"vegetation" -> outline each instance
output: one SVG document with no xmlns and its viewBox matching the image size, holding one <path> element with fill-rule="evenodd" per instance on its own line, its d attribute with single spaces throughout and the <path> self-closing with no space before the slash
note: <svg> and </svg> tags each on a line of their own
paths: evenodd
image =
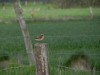
<svg viewBox="0 0 100 75">
<path fill-rule="evenodd" d="M 35 75 L 35 70 L 34 66 L 19 66 L 21 67 L 17 67 L 13 68 L 13 67 L 6 70 L 0 70 L 0 75 L 30 75 L 28 74 L 33 75 L 31 74 Z"/>
<path fill-rule="evenodd" d="M 94 65 L 96 66 L 97 71 L 100 71 L 100 56 L 99 58 L 100 52 L 100 12 L 100 8 L 93 8 L 94 15 L 94 19 L 90 20 L 91 19 L 83 19 L 84 17 L 86 18 L 89 17 L 89 9 L 87 8 L 69 8 L 65 9 L 55 8 L 53 6 L 49 5 L 45 5 L 41 3 L 40 5 L 33 4 L 29 3 L 31 4 L 26 6 L 24 5 L 23 4 L 24 17 L 26 21 L 27 26 L 29 30 L 33 46 L 36 42 L 34 39 L 36 36 L 42 33 L 45 35 L 45 39 L 42 42 L 48 43 L 49 47 L 49 61 L 50 71 L 50 75 L 56 75 L 61 73 L 63 75 L 67 75 L 65 74 L 72 75 L 91 75 L 91 73 L 89 72 L 76 72 L 70 69 L 71 68 L 62 69 L 64 68 L 59 68 L 59 65 L 63 67 L 63 63 L 67 61 L 75 52 L 84 52 L 90 59 L 89 61 Z M 8 69 L 4 70 L 0 70 L 0 75 L 28 75 L 35 74 L 35 68 L 34 66 L 30 67 L 28 64 L 28 60 L 27 55 L 25 49 L 24 43 L 21 31 L 19 25 L 15 20 L 14 22 L 12 19 L 15 19 L 15 14 L 13 9 L 13 5 L 9 4 L 5 6 L 5 9 L 2 9 L 2 4 L 0 7 L 0 53 L 3 52 L 7 52 L 7 59 L 9 59 L 10 57 L 9 65 Z M 75 20 L 56 21 L 32 21 L 31 18 L 33 8 L 35 11 L 34 17 L 35 19 L 48 18 L 53 18 L 72 17 L 81 17 L 82 19 L 78 19 L 79 20 L 73 19 Z M 20 54 L 22 57 L 22 64 L 19 64 L 17 58 L 16 60 L 17 54 Z M 100 72 L 96 73 L 96 75 L 99 75 L 100 73 Z M 3 19 L 6 22 L 2 22 Z M 11 20 L 11 22 L 8 22 L 8 20 Z M 3 59 L 6 59 L 4 56 Z M 1 61 L 1 57 L 0 59 Z"/>
<path fill-rule="evenodd" d="M 84 20 L 68 21 L 62 21 L 50 22 L 52 21 L 46 22 L 32 22 L 27 21 L 27 25 L 30 33 L 32 42 L 33 44 L 37 42 L 33 38 L 39 34 L 43 33 L 45 35 L 45 39 L 46 40 L 42 41 L 49 44 L 49 63 L 51 68 L 51 72 L 52 74 L 54 70 L 55 71 L 53 75 L 56 75 L 54 74 L 58 71 L 56 70 L 58 67 L 59 61 L 59 59 L 61 63 L 64 62 L 69 59 L 71 55 L 77 51 L 81 51 L 85 52 L 85 54 L 89 56 L 91 61 L 91 63 L 95 64 L 98 68 L 99 67 L 100 61 L 98 60 L 100 52 L 99 50 L 100 48 L 100 35 L 99 37 L 100 31 L 100 22 L 97 18 L 96 20 L 92 20 L 88 21 Z M 16 54 L 19 53 L 25 58 L 23 58 L 23 62 L 24 64 L 28 64 L 27 59 L 27 57 L 24 46 L 23 39 L 20 28 L 18 24 L 19 23 L 9 23 L 11 24 L 0 23 L 0 33 L 1 31 L 0 38 L 0 50 L 8 52 L 11 58 L 11 63 L 13 60 L 13 64 L 14 63 L 18 61 L 14 58 L 16 58 Z M 67 71 L 62 69 L 62 72 L 66 72 Z M 68 73 L 72 73 L 70 72 L 68 71 Z M 61 58 L 61 59 L 58 58 L 62 57 Z"/>
<path fill-rule="evenodd" d="M 3 61 L 9 60 L 9 54 L 7 54 L 7 53 L 3 51 L 2 53 L 0 50 L 0 62 Z"/>
<path fill-rule="evenodd" d="M 61 8 L 75 7 L 88 7 L 90 5 L 98 7 L 100 7 L 100 3 L 99 0 L 45 0 L 47 1 L 41 0 L 19 0 L 25 5 L 26 5 L 31 2 L 32 3 L 39 3 L 46 4 L 50 3 L 55 5 L 56 6 L 60 7 Z M 5 3 L 12 3 L 15 1 L 11 0 L 0 0 L 0 2 L 3 6 L 7 4 Z"/>
<path fill-rule="evenodd" d="M 34 16 L 35 20 L 37 18 L 54 18 L 69 17 L 75 17 L 78 18 L 76 17 L 82 18 L 86 17 L 86 18 L 90 16 L 89 8 L 81 8 L 83 9 L 79 8 L 69 8 L 65 9 L 55 8 L 49 4 L 50 5 L 39 4 L 41 5 L 37 4 L 29 4 L 28 6 L 24 6 L 23 4 L 23 10 L 24 18 L 27 19 L 32 19 L 32 12 L 34 9 Z M 13 7 L 13 5 L 7 5 L 6 4 L 5 9 L 4 11 L 2 7 L 0 7 L 0 19 L 7 19 L 7 20 L 11 19 L 15 19 L 15 13 Z M 100 11 L 100 8 L 96 8 L 98 7 L 94 8 L 93 7 L 93 12 L 95 17 L 100 17 L 100 13 L 99 15 Z"/>
</svg>

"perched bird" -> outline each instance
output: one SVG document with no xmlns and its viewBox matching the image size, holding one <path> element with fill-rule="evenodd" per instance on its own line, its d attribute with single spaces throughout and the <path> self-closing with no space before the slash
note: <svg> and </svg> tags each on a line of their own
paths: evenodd
<svg viewBox="0 0 100 75">
<path fill-rule="evenodd" d="M 42 41 L 44 38 L 44 34 L 42 34 L 38 36 L 34 39 L 37 41 Z"/>
</svg>

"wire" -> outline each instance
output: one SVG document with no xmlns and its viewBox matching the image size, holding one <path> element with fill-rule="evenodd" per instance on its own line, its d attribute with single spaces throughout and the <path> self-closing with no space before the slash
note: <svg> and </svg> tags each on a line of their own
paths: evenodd
<svg viewBox="0 0 100 75">
<path fill-rule="evenodd" d="M 92 37 L 96 36 L 100 36 L 100 35 L 68 35 L 70 36 L 66 35 L 68 36 L 45 36 L 48 37 L 90 37 L 88 36 Z"/>
<path fill-rule="evenodd" d="M 11 67 L 3 69 L 0 70 L 1 71 L 12 69 L 24 68 L 28 67 L 32 67 L 32 65 L 25 65 L 23 66 Z"/>
<path fill-rule="evenodd" d="M 100 35 L 74 35 L 70 36 L 72 35 L 67 36 L 63 36 L 59 35 L 61 36 L 44 36 L 47 37 L 51 37 L 49 38 L 53 37 L 51 38 L 60 37 L 95 37 L 93 36 L 99 37 Z M 12 36 L 14 37 L 10 36 L 12 37 L 0 37 L 0 39 L 10 39 L 14 38 L 15 39 L 22 38 L 22 36 Z M 34 38 L 35 37 L 31 36 L 32 37 Z"/>
</svg>

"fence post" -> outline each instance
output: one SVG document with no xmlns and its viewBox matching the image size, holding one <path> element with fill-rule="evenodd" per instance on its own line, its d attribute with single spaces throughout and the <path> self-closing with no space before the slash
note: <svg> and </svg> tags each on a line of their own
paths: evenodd
<svg viewBox="0 0 100 75">
<path fill-rule="evenodd" d="M 17 57 L 17 61 L 19 65 L 23 65 L 22 57 L 21 54 L 17 54 L 16 59 Z"/>
<path fill-rule="evenodd" d="M 47 48 L 48 50 L 47 45 L 46 43 L 36 43 L 35 46 L 35 53 L 36 67 L 36 75 L 49 75 L 48 70 L 48 66 L 47 53 Z"/>
<path fill-rule="evenodd" d="M 24 41 L 26 49 L 26 50 L 28 57 L 30 66 L 31 65 L 35 62 L 34 59 L 33 49 L 32 44 L 30 37 L 29 32 L 24 19 L 23 18 L 23 12 L 21 7 L 20 0 L 15 0 L 14 8 L 15 10 L 16 17 L 20 25 L 23 36 Z"/>
<path fill-rule="evenodd" d="M 90 15 L 90 16 L 92 20 L 94 15 L 93 14 L 93 10 L 92 6 L 89 7 Z"/>
<path fill-rule="evenodd" d="M 93 70 L 93 75 L 96 75 L 96 67 L 94 65 Z"/>
</svg>

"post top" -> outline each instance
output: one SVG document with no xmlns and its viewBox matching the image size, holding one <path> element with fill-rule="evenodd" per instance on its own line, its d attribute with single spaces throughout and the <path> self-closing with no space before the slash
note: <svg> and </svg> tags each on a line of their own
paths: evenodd
<svg viewBox="0 0 100 75">
<path fill-rule="evenodd" d="M 35 46 L 40 45 L 47 45 L 47 43 L 36 43 L 34 44 Z"/>
</svg>

